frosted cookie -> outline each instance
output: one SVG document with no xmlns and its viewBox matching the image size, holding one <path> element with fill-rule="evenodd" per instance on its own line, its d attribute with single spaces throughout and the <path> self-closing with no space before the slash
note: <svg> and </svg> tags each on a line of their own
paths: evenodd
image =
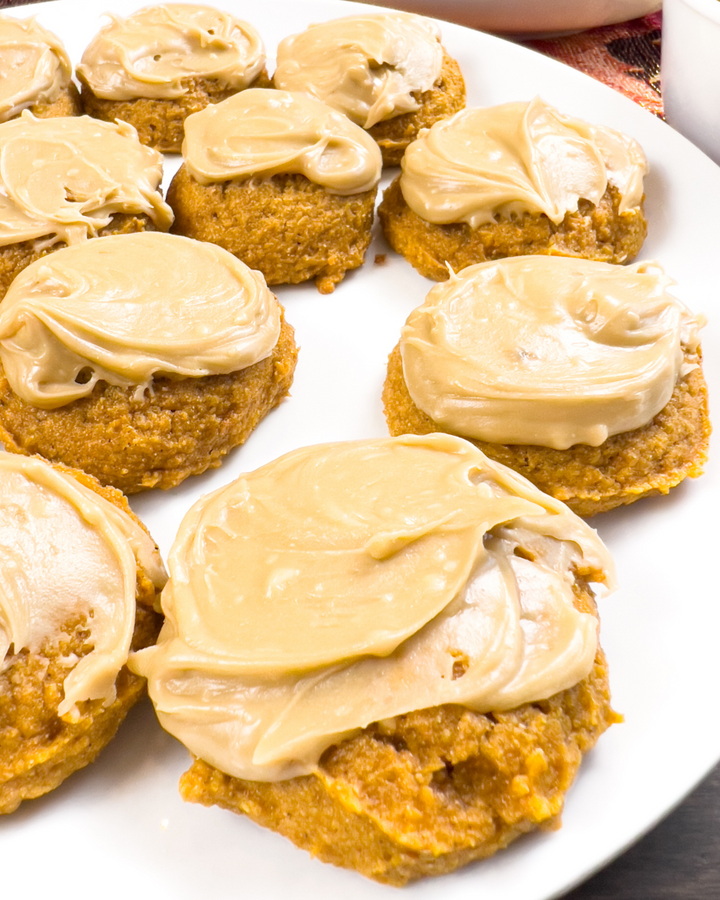
<svg viewBox="0 0 720 900">
<path fill-rule="evenodd" d="M 456 272 L 472 264 L 512 256 L 535 254 L 574 256 L 621 264 L 635 257 L 643 244 L 647 228 L 643 210 L 643 179 L 648 167 L 638 142 L 616 131 L 565 116 L 538 98 L 528 103 L 510 103 L 495 107 L 466 110 L 433 126 L 411 145 L 402 162 L 402 174 L 387 188 L 378 212 L 388 243 L 426 277 L 440 281 L 448 278 L 448 266 Z"/>
<path fill-rule="evenodd" d="M 0 123 L 16 117 L 26 108 L 39 117 L 71 116 L 80 114 L 79 94 L 72 80 L 72 66 L 66 50 L 58 37 L 43 27 L 33 18 L 19 20 L 0 14 Z"/>
<path fill-rule="evenodd" d="M 111 21 L 101 29 L 85 51 L 77 71 L 85 113 L 107 121 L 124 120 L 134 125 L 142 142 L 164 152 L 180 152 L 184 122 L 187 116 L 250 86 L 267 86 L 264 46 L 258 33 L 251 25 L 215 8 L 201 5 L 168 4 L 144 8 L 125 18 L 109 14 Z"/>
<path fill-rule="evenodd" d="M 665 289 L 672 283 L 655 263 L 641 263 L 624 267 L 567 258 L 523 257 L 472 266 L 431 290 L 424 303 L 411 314 L 390 357 L 383 397 L 390 434 L 446 431 L 468 438 L 493 459 L 510 466 L 581 515 L 592 515 L 652 494 L 664 494 L 688 476 L 700 476 L 707 454 L 710 429 L 706 385 L 702 373 L 698 331 L 702 322 Z"/>
<path fill-rule="evenodd" d="M 612 562 L 596 534 L 569 510 L 505 467 L 493 463 L 469 443 L 447 434 L 315 446 L 290 453 L 199 500 L 184 518 L 169 557 L 170 580 L 161 598 L 166 621 L 156 646 L 133 655 L 131 668 L 145 676 L 161 724 L 186 745 L 196 759 L 180 782 L 183 798 L 240 812 L 286 836 L 321 859 L 397 886 L 420 876 L 443 873 L 495 852 L 526 831 L 558 826 L 564 798 L 584 754 L 613 720 L 590 582 L 612 582 Z"/>
<path fill-rule="evenodd" d="M 458 64 L 443 49 L 437 24 L 421 16 L 401 13 L 344 17 L 312 25 L 304 32 L 285 38 L 278 46 L 274 85 L 283 90 L 308 92 L 346 115 L 370 134 L 380 145 L 384 165 L 397 165 L 409 144 L 425 128 L 463 108 L 465 104 L 465 86 Z"/>
<path fill-rule="evenodd" d="M 121 123 L 105 123 L 86 117 L 38 119 L 26 111 L 18 118 L 0 125 L 0 300 L 16 275 L 29 264 L 53 250 L 104 235 L 153 229 L 168 230 L 172 221 L 172 212 L 159 191 L 162 178 L 162 155 L 141 145 L 133 128 Z"/>
<path fill-rule="evenodd" d="M 105 483 L 129 493 L 153 487 L 167 488 L 217 465 L 232 448 L 244 442 L 257 423 L 288 394 L 297 357 L 292 330 L 283 320 L 282 310 L 261 276 L 216 246 L 156 232 L 107 237 L 61 250 L 27 268 L 10 287 L 0 312 L 0 437 L 9 451 L 38 455 L 86 470 Z"/>
<path fill-rule="evenodd" d="M 321 293 L 331 293 L 348 271 L 361 265 L 370 242 L 376 193 L 381 171 L 380 151 L 370 136 L 346 117 L 308 95 L 274 90 L 250 89 L 187 119 L 183 150 L 184 164 L 175 175 L 167 195 L 175 215 L 174 231 L 200 240 L 214 242 L 264 274 L 268 284 L 297 283 L 313 279 Z"/>
<path fill-rule="evenodd" d="M 23 801 L 50 792 L 72 773 L 90 763 L 113 736 L 129 709 L 144 693 L 145 681 L 126 669 L 128 654 L 155 641 L 161 620 L 152 608 L 167 577 L 156 546 L 119 492 L 103 488 L 85 474 L 41 461 L 0 452 L 0 676 L 0 813 L 10 813 Z"/>
</svg>

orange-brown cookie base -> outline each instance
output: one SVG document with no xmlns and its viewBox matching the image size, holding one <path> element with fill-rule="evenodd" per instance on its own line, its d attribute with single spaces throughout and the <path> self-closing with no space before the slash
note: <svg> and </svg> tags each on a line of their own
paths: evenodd
<svg viewBox="0 0 720 900">
<path fill-rule="evenodd" d="M 166 153 L 180 153 L 184 136 L 184 121 L 190 115 L 200 111 L 212 103 L 218 103 L 237 93 L 237 89 L 229 89 L 225 82 L 208 78 L 186 79 L 187 92 L 178 98 L 166 99 L 139 98 L 128 100 L 113 100 L 97 97 L 86 83 L 81 82 L 81 97 L 84 113 L 111 123 L 118 119 L 129 123 L 136 128 L 141 143 Z M 247 87 L 262 88 L 270 86 L 267 73 L 263 72 Z"/>
<path fill-rule="evenodd" d="M 59 637 L 52 640 L 38 653 L 21 652 L 0 676 L 0 814 L 13 812 L 22 801 L 40 796 L 54 789 L 69 775 L 93 761 L 102 748 L 111 740 L 128 711 L 145 692 L 145 680 L 123 668 L 116 681 L 117 699 L 105 707 L 100 700 L 81 702 L 77 722 L 59 718 L 56 711 L 63 698 L 62 682 L 73 667 L 72 654 L 81 657 L 88 652 L 87 631 L 81 622 L 68 622 Z M 152 610 L 156 599 L 155 589 L 146 574 L 138 564 L 136 622 L 131 648 L 139 649 L 155 642 L 162 618 Z M 83 473 L 71 472 L 77 479 L 129 513 L 126 500 L 119 492 L 103 487 Z"/>
<path fill-rule="evenodd" d="M 611 710 L 605 658 L 600 650 L 588 678 L 545 701 L 525 705 L 514 711 L 484 715 L 454 705 L 422 710 L 374 724 L 355 737 L 325 751 L 316 774 L 274 783 L 251 782 L 231 777 L 198 759 L 180 780 L 183 799 L 246 814 L 256 822 L 279 832 L 323 861 L 351 869 L 382 882 L 399 886 L 423 876 L 442 874 L 491 855 L 528 831 L 558 827 L 565 797 L 583 757 L 606 728 L 619 719 Z M 581 584 L 577 589 L 579 608 L 595 609 L 591 596 Z"/>
<path fill-rule="evenodd" d="M 46 254 L 67 246 L 64 242 L 59 242 L 44 250 L 37 249 L 40 242 L 30 241 L 25 241 L 0 247 L 0 301 L 4 297 L 7 290 L 14 279 L 23 269 Z M 111 223 L 98 231 L 97 237 L 117 234 L 134 233 L 147 230 L 156 230 L 152 221 L 148 216 L 117 213 L 113 216 Z"/>
<path fill-rule="evenodd" d="M 130 493 L 156 487 L 166 489 L 177 485 L 189 476 L 220 465 L 225 454 L 245 441 L 260 420 L 287 395 L 291 384 L 297 358 L 293 329 L 283 321 L 280 337 L 271 356 L 237 373 L 176 380 L 160 378 L 138 399 L 133 388 L 124 389 L 99 382 L 89 397 L 52 410 L 36 409 L 13 393 L 0 366 L 0 438 L 11 453 L 34 454 L 87 471 L 103 483 Z"/>
<path fill-rule="evenodd" d="M 639 251 L 646 237 L 647 225 L 642 209 L 619 213 L 620 193 L 611 185 L 597 206 L 580 199 L 578 212 L 568 213 L 557 227 L 545 214 L 529 213 L 481 226 L 473 230 L 466 223 L 442 225 L 432 224 L 420 218 L 405 202 L 398 178 L 386 190 L 378 210 L 378 215 L 390 246 L 408 260 L 422 275 L 437 281 L 447 280 L 449 276 L 448 266 L 457 272 L 473 264 L 514 256 L 539 254 L 573 256 L 610 263 L 623 263 L 633 258 Z"/>
<path fill-rule="evenodd" d="M 474 440 L 470 441 L 489 457 L 508 466 L 526 477 L 542 490 L 565 503 L 580 516 L 591 516 L 654 494 L 665 494 L 687 477 L 699 477 L 706 461 L 711 427 L 709 422 L 707 388 L 698 356 L 688 355 L 686 361 L 697 365 L 687 376 L 679 381 L 669 402 L 648 425 L 634 431 L 612 436 L 600 446 L 576 445 L 565 451 L 531 445 L 505 445 Z M 409 433 L 425 434 L 445 430 L 415 406 L 405 382 L 400 351 L 397 345 L 389 357 L 387 378 L 383 390 L 384 409 L 390 433 L 394 435 Z"/>
<path fill-rule="evenodd" d="M 167 199 L 175 214 L 174 233 L 218 244 L 252 268 L 261 271 L 270 285 L 299 283 L 313 279 L 321 293 L 331 293 L 348 271 L 362 265 L 371 237 L 376 189 L 347 197 L 331 194 L 302 175 L 286 174 L 206 185 L 200 185 L 182 165 L 169 187 Z"/>
<path fill-rule="evenodd" d="M 59 95 L 53 102 L 39 102 L 30 107 L 30 111 L 38 118 L 47 118 L 73 116 L 78 116 L 82 114 L 82 106 L 79 92 L 74 83 L 70 83 Z"/>
</svg>

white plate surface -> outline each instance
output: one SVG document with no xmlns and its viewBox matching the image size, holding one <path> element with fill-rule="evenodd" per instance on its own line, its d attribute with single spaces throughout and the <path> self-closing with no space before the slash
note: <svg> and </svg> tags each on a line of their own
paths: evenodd
<svg viewBox="0 0 720 900">
<path fill-rule="evenodd" d="M 548 900 L 573 886 L 641 835 L 686 794 L 720 757 L 717 654 L 720 608 L 715 567 L 720 470 L 712 459 L 703 478 L 678 487 L 669 497 L 647 500 L 593 521 L 615 556 L 621 588 L 601 603 L 602 639 L 609 658 L 615 708 L 625 715 L 625 723 L 612 728 L 586 760 L 568 797 L 561 831 L 525 837 L 489 861 L 407 888 L 403 896 L 449 900 Z M 186 751 L 160 729 L 147 702 L 132 712 L 120 733 L 94 765 L 74 775 L 57 790 L 0 821 L 3 897 L 45 886 L 60 900 L 78 897 L 235 898 L 357 900 L 400 896 L 393 890 L 315 861 L 282 838 L 230 813 L 181 802 L 176 785 L 189 760 Z M 264 420 L 246 444 L 213 473 L 190 480 L 176 490 L 141 495 L 132 501 L 166 554 L 182 514 L 198 496 L 300 445 L 386 435 L 380 399 L 386 360 L 407 315 L 432 286 L 376 237 L 364 267 L 346 278 L 333 295 L 321 296 L 313 286 L 277 289 L 302 348 L 291 398 Z M 678 282 L 676 292 L 692 309 L 705 311 L 710 320 L 704 334 L 706 373 L 713 397 L 720 395 L 720 299 L 717 287 L 717 211 L 720 207 L 720 170 L 685 139 L 622 96 L 571 69 L 515 45 L 455 26 L 443 25 L 444 44 L 465 71 L 469 105 L 487 105 L 540 95 L 566 112 L 624 130 L 643 143 L 652 169 L 646 185 L 650 232 L 642 257 L 658 259 Z M 271 64 L 277 41 L 312 22 L 351 13 L 352 5 L 331 0 L 229 0 L 223 5 L 256 25 L 266 41 Z M 63 37 L 75 62 L 100 23 L 98 0 L 58 0 L 11 12 L 16 15 L 33 14 Z M 122 0 L 108 5 L 122 14 L 142 5 L 138 0 Z M 388 253 L 385 265 L 374 265 L 375 255 Z"/>
</svg>

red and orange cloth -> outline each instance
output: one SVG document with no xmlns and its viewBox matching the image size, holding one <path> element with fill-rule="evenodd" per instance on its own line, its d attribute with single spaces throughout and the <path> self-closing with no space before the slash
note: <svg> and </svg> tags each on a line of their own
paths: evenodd
<svg viewBox="0 0 720 900">
<path fill-rule="evenodd" d="M 578 34 L 552 39 L 538 39 L 523 42 L 526 46 L 559 60 L 591 76 L 617 90 L 660 117 L 664 114 L 660 87 L 660 53 L 662 13 L 658 12 L 642 18 L 619 24 L 592 29 Z"/>
</svg>

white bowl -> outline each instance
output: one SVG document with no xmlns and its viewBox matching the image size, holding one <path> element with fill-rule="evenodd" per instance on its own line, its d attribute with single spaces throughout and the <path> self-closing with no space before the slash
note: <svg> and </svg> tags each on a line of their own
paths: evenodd
<svg viewBox="0 0 720 900">
<path fill-rule="evenodd" d="M 436 17 L 486 31 L 518 36 L 548 34 L 576 31 L 625 21 L 642 16 L 659 9 L 663 0 L 370 0 L 377 4 Z M 717 4 L 719 0 L 708 0 Z"/>
<path fill-rule="evenodd" d="M 663 97 L 666 119 L 677 130 L 687 137 L 715 161 L 720 163 L 720 0 L 664 0 L 661 72 Z"/>
</svg>

